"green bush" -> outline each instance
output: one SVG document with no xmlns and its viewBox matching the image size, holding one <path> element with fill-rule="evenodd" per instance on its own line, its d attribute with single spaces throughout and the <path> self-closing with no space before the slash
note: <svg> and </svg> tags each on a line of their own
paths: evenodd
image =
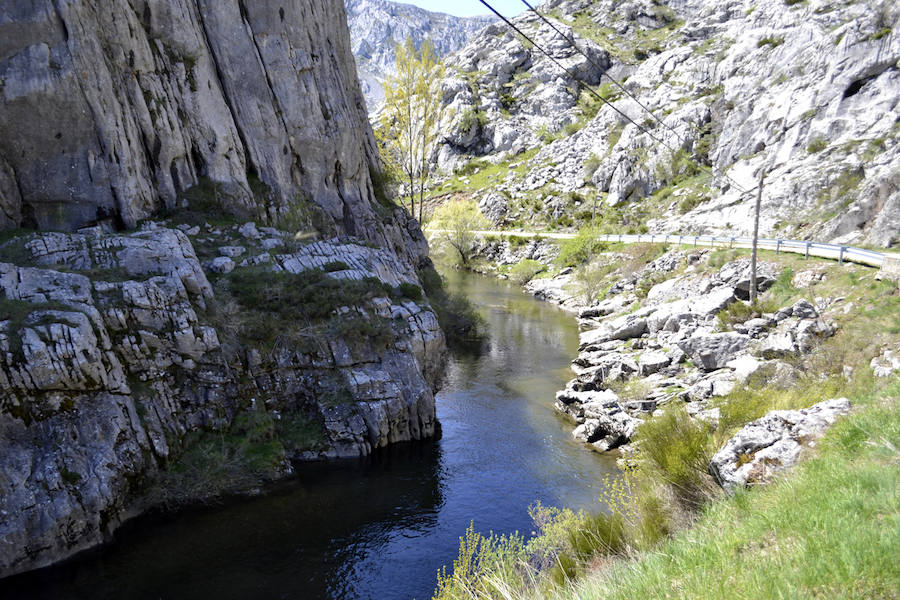
<svg viewBox="0 0 900 600">
<path fill-rule="evenodd" d="M 539 274 L 547 270 L 546 265 L 534 260 L 528 259 L 524 259 L 511 268 L 509 272 L 509 279 L 520 285 L 524 285 Z"/>
<path fill-rule="evenodd" d="M 710 432 L 706 425 L 690 418 L 683 406 L 670 406 L 659 416 L 646 421 L 637 431 L 634 438 L 639 447 L 639 459 L 648 476 L 669 488 L 683 506 L 690 509 L 698 507 L 712 492 L 714 485 L 706 470 L 713 453 Z"/>
<path fill-rule="evenodd" d="M 398 291 L 401 297 L 416 301 L 422 300 L 422 288 L 412 283 L 402 282 L 398 287 Z"/>
<path fill-rule="evenodd" d="M 784 38 L 782 37 L 766 36 L 758 41 L 757 47 L 763 47 L 767 45 L 772 47 L 776 47 L 784 43 Z"/>
<path fill-rule="evenodd" d="M 332 261 L 323 265 L 322 269 L 326 272 L 336 272 L 350 269 L 349 265 L 342 261 Z"/>
<path fill-rule="evenodd" d="M 483 348 L 486 341 L 485 324 L 484 320 L 471 303 L 465 296 L 448 293 L 444 287 L 443 281 L 440 275 L 431 265 L 419 270 L 418 274 L 424 291 L 428 298 L 443 332 L 448 346 L 453 351 L 459 353 L 479 353 Z"/>
<path fill-rule="evenodd" d="M 817 137 L 810 141 L 807 147 L 807 152 L 811 154 L 820 152 L 826 148 L 828 144 L 827 140 L 821 137 Z"/>
<path fill-rule="evenodd" d="M 465 132 L 470 132 L 474 129 L 479 130 L 487 124 L 487 116 L 483 111 L 472 108 L 468 108 L 461 116 L 459 122 L 459 130 Z"/>
<path fill-rule="evenodd" d="M 587 262 L 596 254 L 604 251 L 607 247 L 607 243 L 598 239 L 600 232 L 597 228 L 586 227 L 579 230 L 574 238 L 562 241 L 560 245 L 560 252 L 556 260 L 559 265 L 565 267 L 575 267 L 583 264 Z"/>
</svg>

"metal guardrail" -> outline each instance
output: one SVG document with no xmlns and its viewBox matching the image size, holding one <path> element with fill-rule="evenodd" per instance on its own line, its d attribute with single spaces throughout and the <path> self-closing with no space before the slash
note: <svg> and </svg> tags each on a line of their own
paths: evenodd
<svg viewBox="0 0 900 600">
<path fill-rule="evenodd" d="M 838 260 L 840 264 L 846 261 L 881 268 L 885 259 L 885 253 L 848 246 L 805 241 L 761 238 L 758 241 L 758 248 L 798 254 L 802 254 L 807 258 L 811 256 Z M 747 237 L 698 236 L 662 234 L 613 234 L 598 236 L 601 240 L 626 243 L 676 243 L 680 245 L 739 248 L 752 248 L 752 238 Z"/>
<path fill-rule="evenodd" d="M 835 260 L 841 263 L 846 261 L 879 268 L 883 266 L 886 260 L 897 262 L 898 258 L 884 253 L 850 246 L 804 241 L 779 239 L 759 238 L 758 248 L 798 254 L 802 254 L 807 258 L 811 256 Z M 752 248 L 752 237 L 697 235 L 651 234 L 602 234 L 597 237 L 605 241 L 625 243 L 660 243 L 711 247 Z M 485 236 L 492 235 L 505 235 L 523 237 L 540 237 L 554 239 L 572 239 L 575 234 L 517 231 L 486 231 L 473 231 L 477 235 Z M 427 229 L 431 232 L 444 231 L 436 229 Z"/>
</svg>

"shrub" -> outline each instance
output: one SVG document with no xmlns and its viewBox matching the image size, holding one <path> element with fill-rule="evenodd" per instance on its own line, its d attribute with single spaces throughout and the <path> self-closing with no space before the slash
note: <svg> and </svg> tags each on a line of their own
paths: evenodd
<svg viewBox="0 0 900 600">
<path fill-rule="evenodd" d="M 763 47 L 767 45 L 772 47 L 776 47 L 784 43 L 784 38 L 782 37 L 767 36 L 757 41 L 757 47 Z"/>
<path fill-rule="evenodd" d="M 574 271 L 573 276 L 577 291 L 579 296 L 587 307 L 602 299 L 608 287 L 606 277 L 611 270 L 610 266 L 593 265 L 589 264 L 580 266 Z"/>
<path fill-rule="evenodd" d="M 586 227 L 579 230 L 574 238 L 562 241 L 557 259 L 558 264 L 564 267 L 575 267 L 583 264 L 587 262 L 597 253 L 604 251 L 607 246 L 606 242 L 596 239 L 600 232 L 597 229 Z"/>
<path fill-rule="evenodd" d="M 645 474 L 667 487 L 684 507 L 694 509 L 710 496 L 715 485 L 706 470 L 712 456 L 711 437 L 706 425 L 690 418 L 683 406 L 670 406 L 659 416 L 647 421 L 638 429 L 634 438 L 639 446 L 638 455 Z"/>
<path fill-rule="evenodd" d="M 826 148 L 828 144 L 824 138 L 820 137 L 816 137 L 810 141 L 807 147 L 807 152 L 811 154 L 820 152 Z"/>
<path fill-rule="evenodd" d="M 519 285 L 524 285 L 539 274 L 547 270 L 546 265 L 534 260 L 528 259 L 524 259 L 511 268 L 508 275 L 510 279 Z"/>
<path fill-rule="evenodd" d="M 442 278 L 433 267 L 429 266 L 418 271 L 420 281 L 434 311 L 445 337 L 448 347 L 453 351 L 460 353 L 479 353 L 486 342 L 486 337 L 484 320 L 471 303 L 465 296 L 449 294 L 444 287 Z"/>
<path fill-rule="evenodd" d="M 459 122 L 459 130 L 463 132 L 470 132 L 474 129 L 477 131 L 484 127 L 487 123 L 487 116 L 483 111 L 472 108 L 468 108 L 461 116 Z"/>
<path fill-rule="evenodd" d="M 336 272 L 350 269 L 349 265 L 342 261 L 332 261 L 323 265 L 322 269 L 326 272 Z"/>
<path fill-rule="evenodd" d="M 407 298 L 414 301 L 419 301 L 422 297 L 422 288 L 412 283 L 402 282 L 398 287 L 398 291 L 401 297 Z"/>
</svg>

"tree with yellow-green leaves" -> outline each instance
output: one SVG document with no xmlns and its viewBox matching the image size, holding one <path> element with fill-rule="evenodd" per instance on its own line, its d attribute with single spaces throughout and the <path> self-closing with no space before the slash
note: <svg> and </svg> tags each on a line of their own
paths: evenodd
<svg viewBox="0 0 900 600">
<path fill-rule="evenodd" d="M 385 104 L 376 133 L 386 166 L 401 174 L 408 187 L 410 213 L 421 222 L 424 215 L 424 203 L 426 186 L 431 173 L 430 159 L 438 143 L 444 110 L 439 86 L 446 70 L 437 56 L 430 40 L 425 40 L 417 50 L 411 38 L 407 38 L 406 42 L 398 46 L 396 54 L 397 75 L 389 78 L 384 84 Z"/>
<path fill-rule="evenodd" d="M 473 200 L 454 199 L 443 204 L 436 210 L 432 224 L 438 233 L 436 241 L 449 245 L 458 255 L 460 266 L 467 268 L 475 249 L 476 231 L 485 229 L 491 225 L 482 214 Z"/>
</svg>

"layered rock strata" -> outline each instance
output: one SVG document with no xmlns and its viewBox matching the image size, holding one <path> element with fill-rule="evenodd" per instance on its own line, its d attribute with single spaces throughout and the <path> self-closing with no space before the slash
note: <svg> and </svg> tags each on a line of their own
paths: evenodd
<svg viewBox="0 0 900 600">
<path fill-rule="evenodd" d="M 268 422 L 264 440 L 252 448 L 268 458 L 261 479 L 289 475 L 292 460 L 365 455 L 389 443 L 430 437 L 436 428 L 433 390 L 440 373 L 444 350 L 443 335 L 425 298 L 414 301 L 396 293 L 397 288 L 419 289 L 415 269 L 393 254 L 352 239 L 315 241 L 302 245 L 283 232 L 251 223 L 238 228 L 182 227 L 191 234 L 150 224 L 132 234 L 107 235 L 97 228 L 77 234 L 47 233 L 17 237 L 0 246 L 0 390 L 0 515 L 0 577 L 48 564 L 103 541 L 121 521 L 158 499 L 175 495 L 191 501 L 190 492 L 168 489 L 166 475 L 204 434 L 233 432 L 237 421 Z M 240 273 L 259 273 L 264 287 L 281 274 L 317 274 L 321 281 L 369 283 L 377 287 L 359 303 L 334 306 L 324 319 L 308 321 L 301 311 L 287 321 L 235 302 Z M 254 314 L 278 336 L 261 341 L 246 333 Z M 214 272 L 218 257 L 236 262 L 227 274 Z M 378 325 L 380 338 L 366 330 Z"/>
</svg>

